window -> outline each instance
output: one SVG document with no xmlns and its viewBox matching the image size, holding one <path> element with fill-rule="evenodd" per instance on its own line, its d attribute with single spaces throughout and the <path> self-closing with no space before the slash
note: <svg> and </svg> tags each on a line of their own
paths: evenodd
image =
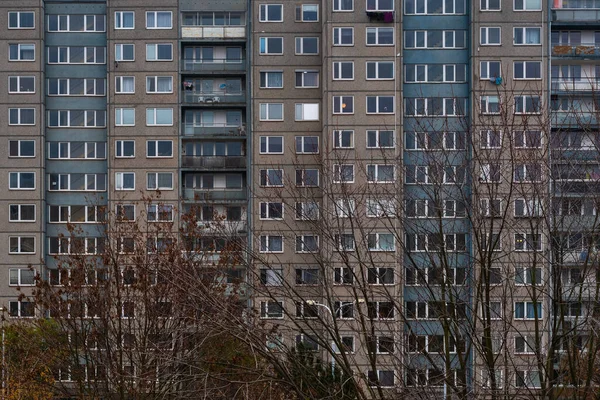
<svg viewBox="0 0 600 400">
<path fill-rule="evenodd" d="M 146 76 L 146 93 L 152 94 L 159 93 L 173 93 L 173 76 Z"/>
<path fill-rule="evenodd" d="M 337 249 L 342 252 L 349 252 L 355 250 L 355 236 L 351 233 L 343 233 L 334 235 L 334 241 L 337 245 Z"/>
<path fill-rule="evenodd" d="M 485 149 L 496 149 L 501 148 L 501 144 L 502 132 L 493 130 L 481 130 L 480 133 L 480 148 Z"/>
<path fill-rule="evenodd" d="M 333 80 L 354 80 L 354 62 L 350 61 L 344 62 L 333 62 Z"/>
<path fill-rule="evenodd" d="M 172 43 L 163 43 L 161 44 L 146 44 L 146 61 L 172 61 L 173 57 L 172 52 Z"/>
<path fill-rule="evenodd" d="M 47 46 L 48 54 L 48 58 L 47 60 L 48 64 L 106 64 L 106 47 L 92 47 L 70 46 L 71 47 L 63 46 Z"/>
<path fill-rule="evenodd" d="M 10 268 L 9 271 L 9 286 L 35 286 L 35 278 L 36 272 L 34 269 L 26 268 Z"/>
<path fill-rule="evenodd" d="M 368 336 L 367 339 L 367 343 L 368 349 L 371 353 L 382 354 L 393 354 L 395 350 L 394 338 L 390 336 Z"/>
<path fill-rule="evenodd" d="M 9 140 L 9 157 L 35 157 L 35 140 Z"/>
<path fill-rule="evenodd" d="M 50 78 L 48 81 L 48 96 L 106 96 L 106 79 L 82 78 L 72 78 L 68 79 L 62 78 Z"/>
<path fill-rule="evenodd" d="M 11 317 L 30 318 L 35 317 L 35 303 L 26 301 L 18 300 L 20 301 L 9 301 L 9 316 Z"/>
<path fill-rule="evenodd" d="M 300 55 L 319 55 L 319 42 L 318 37 L 295 37 L 295 54 Z"/>
<path fill-rule="evenodd" d="M 541 234 L 526 234 L 520 233 L 522 234 L 514 234 L 514 247 L 515 251 L 542 251 L 542 239 Z"/>
<path fill-rule="evenodd" d="M 480 166 L 480 176 L 479 180 L 483 183 L 499 183 L 501 180 L 501 168 L 500 164 L 484 164 Z"/>
<path fill-rule="evenodd" d="M 106 110 L 52 110 L 48 112 L 47 125 L 52 128 L 63 127 L 106 127 Z"/>
<path fill-rule="evenodd" d="M 526 131 L 513 131 L 514 140 L 513 141 L 515 148 L 541 148 L 542 142 L 542 131 L 537 131 L 530 130 Z"/>
<path fill-rule="evenodd" d="M 517 61 L 513 63 L 514 69 L 514 79 L 541 79 L 541 62 L 537 61 Z"/>
<path fill-rule="evenodd" d="M 522 183 L 533 182 L 541 182 L 541 164 L 518 164 L 514 166 L 514 181 Z"/>
<path fill-rule="evenodd" d="M 383 285 L 390 284 L 394 284 L 394 268 L 375 267 L 373 268 L 368 268 L 367 275 L 367 282 L 370 284 Z"/>
<path fill-rule="evenodd" d="M 131 204 L 117 204 L 116 207 L 116 216 L 119 222 L 131 221 L 135 221 L 135 205 Z"/>
<path fill-rule="evenodd" d="M 267 269 L 262 268 L 264 269 L 260 269 L 260 281 L 262 285 L 269 286 L 283 286 L 283 269 L 279 268 Z"/>
<path fill-rule="evenodd" d="M 305 302 L 296 302 L 296 312 L 295 317 L 297 318 L 314 319 L 318 317 L 319 313 L 318 306 L 312 304 L 308 304 Z"/>
<path fill-rule="evenodd" d="M 353 280 L 354 274 L 351 268 L 347 267 L 336 267 L 334 270 L 334 283 L 340 285 L 349 285 L 353 283 Z"/>
<path fill-rule="evenodd" d="M 342 319 L 354 319 L 354 302 L 350 301 L 335 301 L 333 310 L 336 317 Z"/>
<path fill-rule="evenodd" d="M 135 20 L 134 15 L 135 15 L 133 11 L 116 11 L 115 14 L 115 29 L 134 29 L 135 25 L 134 22 Z"/>
<path fill-rule="evenodd" d="M 173 126 L 173 108 L 146 108 L 146 126 Z"/>
<path fill-rule="evenodd" d="M 173 157 L 173 142 L 166 140 L 153 140 L 151 141 L 147 141 L 147 158 L 168 158 Z"/>
<path fill-rule="evenodd" d="M 394 79 L 394 70 L 395 66 L 393 61 L 367 61 L 366 64 L 366 80 L 390 80 Z"/>
<path fill-rule="evenodd" d="M 27 94 L 31 93 L 35 93 L 35 76 L 9 76 L 9 93 L 14 94 L 18 93 L 22 94 L 27 93 Z"/>
<path fill-rule="evenodd" d="M 35 44 L 9 44 L 9 61 L 35 61 Z"/>
<path fill-rule="evenodd" d="M 319 187 L 319 169 L 296 169 L 296 186 L 301 187 Z"/>
<path fill-rule="evenodd" d="M 279 55 L 283 54 L 283 37 L 260 37 L 259 42 L 260 47 L 260 51 L 259 51 L 261 55 Z"/>
<path fill-rule="evenodd" d="M 284 140 L 283 136 L 260 136 L 260 154 L 284 154 Z"/>
<path fill-rule="evenodd" d="M 485 80 L 496 78 L 501 76 L 501 65 L 500 61 L 480 61 L 480 79 Z"/>
<path fill-rule="evenodd" d="M 92 206 L 74 205 L 70 206 L 64 205 L 49 205 L 49 222 L 54 223 L 66 223 L 70 222 L 79 223 L 94 223 L 103 222 L 105 219 L 104 207 L 98 206 Z"/>
<path fill-rule="evenodd" d="M 514 27 L 513 30 L 513 41 L 514 45 L 541 45 L 541 28 L 537 27 Z"/>
<path fill-rule="evenodd" d="M 346 148 L 347 149 L 354 148 L 354 130 L 333 130 L 333 139 L 334 143 L 333 144 L 334 148 L 338 149 L 342 149 Z"/>
<path fill-rule="evenodd" d="M 369 251 L 395 251 L 395 240 L 393 234 L 389 233 L 371 233 L 367 235 L 367 245 Z"/>
<path fill-rule="evenodd" d="M 298 69 L 295 73 L 295 86 L 298 88 L 319 88 L 319 71 L 314 71 L 304 70 L 298 71 Z"/>
<path fill-rule="evenodd" d="M 501 27 L 480 27 L 480 45 L 501 45 Z"/>
<path fill-rule="evenodd" d="M 333 0 L 333 11 L 336 12 L 348 12 L 353 11 L 353 1 L 355 0 Z"/>
<path fill-rule="evenodd" d="M 333 114 L 354 114 L 354 96 L 333 96 Z"/>
<path fill-rule="evenodd" d="M 283 253 L 284 248 L 283 245 L 283 236 L 279 235 L 262 235 L 259 237 L 260 253 Z"/>
<path fill-rule="evenodd" d="M 388 130 L 366 130 L 367 142 L 367 148 L 392 148 L 395 146 L 394 141 L 394 131 Z"/>
<path fill-rule="evenodd" d="M 264 169 L 260 171 L 260 185 L 267 187 L 283 187 L 283 169 Z"/>
<path fill-rule="evenodd" d="M 319 247 L 319 237 L 315 235 L 301 235 L 296 237 L 296 244 L 295 249 L 296 253 L 309 253 L 318 251 Z"/>
<path fill-rule="evenodd" d="M 394 103 L 394 96 L 366 96 L 367 110 L 367 114 L 392 114 L 395 112 Z"/>
<path fill-rule="evenodd" d="M 135 57 L 135 44 L 115 44 L 115 61 L 119 62 L 128 61 L 134 61 Z"/>
<path fill-rule="evenodd" d="M 483 11 L 500 11 L 501 9 L 501 0 L 480 0 L 480 10 Z"/>
<path fill-rule="evenodd" d="M 48 32 L 106 32 L 106 23 L 105 25 L 106 15 L 93 15 L 71 14 L 67 15 L 48 15 L 48 21 L 47 28 Z"/>
<path fill-rule="evenodd" d="M 31 204 L 9 204 L 9 222 L 35 222 L 36 218 L 35 211 L 35 205 Z"/>
<path fill-rule="evenodd" d="M 295 121 L 319 121 L 320 114 L 319 111 L 319 104 L 308 103 L 306 104 L 295 104 Z"/>
<path fill-rule="evenodd" d="M 543 318 L 542 311 L 542 304 L 538 302 L 515 302 L 514 315 L 514 319 L 539 319 Z"/>
<path fill-rule="evenodd" d="M 541 11 L 542 7 L 541 8 L 542 3 L 541 0 L 514 0 L 514 10 L 517 11 Z"/>
<path fill-rule="evenodd" d="M 146 13 L 146 29 L 172 29 L 172 11 L 150 11 Z"/>
<path fill-rule="evenodd" d="M 283 121 L 283 103 L 260 103 L 260 121 Z"/>
<path fill-rule="evenodd" d="M 282 202 L 260 202 L 260 219 L 279 220 L 283 219 L 284 205 Z"/>
<path fill-rule="evenodd" d="M 501 109 L 500 108 L 501 104 L 500 103 L 500 96 L 480 96 L 480 112 L 483 114 L 500 114 Z"/>
<path fill-rule="evenodd" d="M 260 88 L 283 88 L 283 72 L 279 71 L 260 71 Z"/>
<path fill-rule="evenodd" d="M 394 165 L 371 164 L 367 164 L 367 181 L 370 183 L 393 183 L 395 180 Z"/>
<path fill-rule="evenodd" d="M 135 172 L 116 172 L 115 175 L 115 190 L 135 190 Z"/>
<path fill-rule="evenodd" d="M 147 190 L 173 190 L 173 173 L 168 172 L 168 173 L 149 172 L 147 175 Z"/>
<path fill-rule="evenodd" d="M 404 2 L 405 6 L 405 14 L 417 14 L 421 15 L 428 14 L 430 15 L 435 14 L 465 14 L 465 0 L 447 0 L 443 2 L 434 1 L 412 0 L 407 0 Z"/>
<path fill-rule="evenodd" d="M 334 27 L 333 30 L 333 46 L 354 46 L 354 28 L 348 27 Z"/>
<path fill-rule="evenodd" d="M 147 221 L 152 222 L 172 222 L 173 220 L 174 210 L 173 205 L 165 204 L 160 204 L 156 205 L 148 205 L 147 212 Z"/>
<path fill-rule="evenodd" d="M 367 302 L 367 315 L 369 319 L 394 319 L 395 311 L 395 303 L 391 302 L 383 301 L 377 301 L 373 302 L 369 301 L 371 302 Z"/>
<path fill-rule="evenodd" d="M 347 218 L 354 215 L 356 202 L 352 199 L 336 199 L 334 202 L 336 214 L 337 217 L 342 218 Z"/>
<path fill-rule="evenodd" d="M 350 164 L 338 164 L 333 166 L 334 168 L 334 172 L 333 181 L 336 183 L 354 183 L 354 165 Z"/>
<path fill-rule="evenodd" d="M 542 202 L 538 199 L 533 198 L 529 199 L 514 199 L 514 217 L 539 217 L 543 216 L 543 211 Z"/>
<path fill-rule="evenodd" d="M 315 202 L 295 202 L 295 218 L 298 220 L 319 220 L 319 203 Z"/>
<path fill-rule="evenodd" d="M 429 48 L 466 48 L 466 30 L 406 30 L 404 36 L 406 49 Z"/>
<path fill-rule="evenodd" d="M 131 94 L 135 93 L 135 77 L 131 76 L 132 77 L 126 76 L 117 76 L 115 79 L 115 93 L 120 94 Z"/>
<path fill-rule="evenodd" d="M 8 12 L 8 29 L 35 29 L 35 13 L 32 11 L 23 11 L 21 12 Z"/>
<path fill-rule="evenodd" d="M 384 27 L 366 27 L 366 44 L 369 46 L 389 46 L 394 45 L 394 28 Z"/>
<path fill-rule="evenodd" d="M 9 254 L 35 254 L 35 237 L 17 236 L 19 237 L 9 237 Z"/>
<path fill-rule="evenodd" d="M 135 126 L 135 109 L 131 108 L 115 108 L 115 126 Z"/>
<path fill-rule="evenodd" d="M 296 16 L 295 20 L 298 22 L 316 22 L 319 20 L 318 15 L 319 8 L 318 4 L 304 4 L 296 7 Z"/>
<path fill-rule="evenodd" d="M 542 269 L 534 267 L 515 267 L 515 284 L 520 285 L 542 285 Z"/>
<path fill-rule="evenodd" d="M 259 9 L 259 22 L 283 22 L 283 5 L 279 4 L 260 4 Z"/>
<path fill-rule="evenodd" d="M 296 152 L 298 154 L 319 154 L 319 136 L 295 136 Z"/>
<path fill-rule="evenodd" d="M 531 370 L 517 370 L 515 376 L 515 386 L 518 388 L 531 388 L 529 389 L 537 388 L 541 388 L 541 376 L 539 370 Z M 515 0 L 517 4 L 520 0 Z"/>
<path fill-rule="evenodd" d="M 48 175 L 48 190 L 53 191 L 106 191 L 106 174 L 72 173 L 60 173 L 62 174 L 52 173 Z"/>
<path fill-rule="evenodd" d="M 480 212 L 482 216 L 487 217 L 492 217 L 497 218 L 502 216 L 502 199 L 491 199 L 487 198 L 485 199 L 480 199 Z"/>
<path fill-rule="evenodd" d="M 376 217 L 394 217 L 396 214 L 396 204 L 395 200 L 389 199 L 367 199 L 366 208 L 366 213 L 367 217 L 375 218 Z"/>
<path fill-rule="evenodd" d="M 297 351 L 314 352 L 318 351 L 319 347 L 317 340 L 313 337 L 309 335 L 302 334 L 296 336 L 296 347 Z"/>
<path fill-rule="evenodd" d="M 118 140 L 115 142 L 116 152 L 116 158 L 131 158 L 135 157 L 135 141 L 131 140 Z"/>
<path fill-rule="evenodd" d="M 9 172 L 9 190 L 35 190 L 35 172 Z"/>
<path fill-rule="evenodd" d="M 366 10 L 369 11 L 393 11 L 394 9 L 394 0 L 367 0 L 366 3 L 367 3 Z"/>
<path fill-rule="evenodd" d="M 35 114 L 36 110 L 32 108 L 9 108 L 9 125 L 35 125 Z"/>
</svg>

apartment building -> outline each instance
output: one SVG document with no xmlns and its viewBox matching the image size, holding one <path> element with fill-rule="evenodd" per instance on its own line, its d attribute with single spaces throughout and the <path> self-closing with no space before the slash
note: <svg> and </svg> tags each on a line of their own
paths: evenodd
<svg viewBox="0 0 600 400">
<path fill-rule="evenodd" d="M 560 1 L 438 0 L 262 0 L 162 0 L 4 0 L 0 6 L 0 55 L 0 115 L 5 115 L 4 189 L 0 209 L 4 234 L 3 274 L 8 281 L 0 293 L 11 318 L 35 316 L 34 305 L 18 295 L 31 293 L 36 274 L 57 283 L 56 257 L 82 251 L 90 255 L 103 253 L 105 215 L 179 223 L 179 211 L 195 213 L 204 233 L 189 250 L 209 253 L 213 263 L 232 237 L 248 244 L 248 268 L 233 268 L 227 275 L 230 282 L 245 280 L 253 287 L 248 303 L 263 321 L 276 327 L 267 347 L 302 348 L 340 366 L 340 353 L 353 355 L 347 364 L 371 393 L 440 395 L 529 393 L 561 383 L 561 357 L 571 351 L 565 338 L 583 348 L 595 332 L 577 321 L 594 317 L 596 199 L 599 189 L 596 106 L 599 3 L 594 0 Z M 67 237 L 75 226 L 77 239 Z"/>
</svg>

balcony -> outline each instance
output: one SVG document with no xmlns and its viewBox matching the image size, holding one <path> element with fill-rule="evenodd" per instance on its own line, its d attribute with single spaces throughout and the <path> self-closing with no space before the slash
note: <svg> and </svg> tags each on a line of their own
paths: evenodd
<svg viewBox="0 0 600 400">
<path fill-rule="evenodd" d="M 574 161 L 592 161 L 596 163 L 600 162 L 600 149 L 553 149 L 551 153 L 553 162 L 561 162 L 561 161 L 570 163 Z"/>
<path fill-rule="evenodd" d="M 220 137 L 230 137 L 235 136 L 242 137 L 246 136 L 246 132 L 245 125 L 235 125 L 224 123 L 215 123 L 197 124 L 187 123 L 182 125 L 183 135 L 188 136 Z"/>
<path fill-rule="evenodd" d="M 182 21 L 181 36 L 185 39 L 208 39 L 212 40 L 229 39 L 245 39 L 246 35 L 245 13 L 241 12 L 233 12 L 222 11 L 218 12 L 184 12 L 182 15 Z"/>
<path fill-rule="evenodd" d="M 247 223 L 245 220 L 239 221 L 226 221 L 197 221 L 197 227 L 201 232 L 213 235 L 217 234 L 221 236 L 228 236 L 247 232 Z"/>
<path fill-rule="evenodd" d="M 182 164 L 184 168 L 209 169 L 246 169 L 246 156 L 191 156 L 182 156 Z"/>
<path fill-rule="evenodd" d="M 589 59 L 593 59 L 600 58 L 600 46 L 593 44 L 588 44 L 583 43 L 579 44 L 552 44 L 552 50 L 551 55 L 556 58 L 568 58 Z"/>
<path fill-rule="evenodd" d="M 244 90 L 237 93 L 233 93 L 223 90 L 219 91 L 213 91 L 209 93 L 195 93 L 182 91 L 182 103 L 189 105 L 193 104 L 208 105 L 206 106 L 215 105 L 221 106 L 224 105 L 234 105 L 238 106 L 246 102 L 246 94 Z"/>
<path fill-rule="evenodd" d="M 247 192 L 245 188 L 236 190 L 237 189 L 207 189 L 187 188 L 183 188 L 183 196 L 185 201 L 214 202 L 245 202 L 247 198 Z"/>
<path fill-rule="evenodd" d="M 551 12 L 551 17 L 553 25 L 598 25 L 600 18 L 600 3 L 596 0 L 579 0 L 576 2 L 567 1 L 563 0 L 563 8 L 553 8 Z"/>
<path fill-rule="evenodd" d="M 590 127 L 594 127 L 598 125 L 598 113 L 593 111 L 566 111 L 556 110 L 551 112 L 551 123 L 553 127 L 586 129 Z"/>
<path fill-rule="evenodd" d="M 217 73 L 240 73 L 246 71 L 245 57 L 239 58 L 212 58 L 208 60 L 192 59 L 185 58 L 181 60 L 181 68 L 182 72 L 195 73 L 208 73 L 212 74 Z"/>
</svg>

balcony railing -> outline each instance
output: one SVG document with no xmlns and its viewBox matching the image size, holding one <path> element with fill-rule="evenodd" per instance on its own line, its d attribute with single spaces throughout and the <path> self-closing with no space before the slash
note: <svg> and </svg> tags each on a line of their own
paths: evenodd
<svg viewBox="0 0 600 400">
<path fill-rule="evenodd" d="M 600 0 L 565 0 L 559 1 L 555 0 L 554 2 L 553 9 L 561 10 L 562 9 L 600 9 Z"/>
<path fill-rule="evenodd" d="M 208 169 L 217 168 L 246 168 L 246 156 L 191 156 L 182 156 L 182 161 L 183 167 L 202 168 Z"/>
<path fill-rule="evenodd" d="M 598 113 L 593 111 L 569 110 L 571 111 L 553 110 L 551 114 L 551 122 L 553 126 L 558 126 L 575 128 L 579 128 L 579 129 L 598 125 Z"/>
<path fill-rule="evenodd" d="M 184 188 L 184 199 L 190 201 L 201 201 L 206 202 L 217 201 L 215 202 L 224 201 L 245 201 L 247 197 L 246 189 L 212 189 L 210 190 L 206 189 Z"/>
<path fill-rule="evenodd" d="M 551 84 L 551 88 L 553 92 L 590 92 L 600 89 L 600 77 L 569 77 L 567 78 L 552 78 Z"/>
<path fill-rule="evenodd" d="M 182 124 L 183 134 L 188 136 L 197 135 L 222 136 L 245 136 L 246 134 L 245 126 L 241 124 L 213 123 L 197 124 L 185 123 L 187 124 Z"/>
<path fill-rule="evenodd" d="M 209 93 L 193 93 L 184 91 L 182 93 L 183 103 L 198 104 L 212 104 L 217 105 L 221 104 L 244 103 L 246 99 L 245 91 L 241 91 L 237 93 L 233 93 L 221 90 L 222 91 L 217 90 Z"/>
<path fill-rule="evenodd" d="M 244 39 L 246 36 L 246 26 L 182 26 L 181 31 L 181 37 L 185 39 Z"/>
<path fill-rule="evenodd" d="M 552 44 L 552 57 L 570 57 L 593 58 L 600 57 L 600 46 L 593 44 L 587 44 L 584 43 L 580 44 Z"/>
<path fill-rule="evenodd" d="M 567 24 L 580 23 L 584 23 L 597 24 L 597 21 L 600 20 L 600 9 L 553 9 L 551 12 L 552 22 L 560 24 L 561 23 Z"/>
<path fill-rule="evenodd" d="M 225 72 L 230 71 L 234 72 L 239 71 L 245 71 L 245 58 L 239 58 L 235 59 L 229 58 L 227 59 L 223 58 L 212 58 L 207 60 L 189 59 L 182 59 L 181 61 L 182 71 L 187 72 Z"/>
</svg>

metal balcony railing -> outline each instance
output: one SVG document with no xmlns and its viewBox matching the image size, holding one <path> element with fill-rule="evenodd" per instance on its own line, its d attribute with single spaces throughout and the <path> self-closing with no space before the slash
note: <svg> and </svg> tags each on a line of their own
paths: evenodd
<svg viewBox="0 0 600 400">
<path fill-rule="evenodd" d="M 222 58 L 198 59 L 187 59 L 185 58 L 181 60 L 181 67 L 183 72 L 209 72 L 240 71 L 245 71 L 245 57 L 239 58 Z"/>
<path fill-rule="evenodd" d="M 572 57 L 591 58 L 600 57 L 600 46 L 594 43 L 582 43 L 578 44 L 552 44 L 552 57 Z"/>
<path fill-rule="evenodd" d="M 247 197 L 246 189 L 208 189 L 184 188 L 184 199 L 190 201 L 190 200 L 197 201 L 208 201 L 206 202 L 215 201 L 245 201 Z"/>
<path fill-rule="evenodd" d="M 600 77 L 562 77 L 560 78 L 552 78 L 551 83 L 551 88 L 553 92 L 592 92 L 598 90 L 600 87 Z"/>
<path fill-rule="evenodd" d="M 190 156 L 182 156 L 182 161 L 183 167 L 202 168 L 208 169 L 217 168 L 246 168 L 246 156 L 196 156 L 192 155 Z"/>
<path fill-rule="evenodd" d="M 186 123 L 182 124 L 183 134 L 187 136 L 199 135 L 222 136 L 245 136 L 246 134 L 245 126 L 242 124 L 214 123 Z"/>
<path fill-rule="evenodd" d="M 229 91 L 221 90 L 216 90 L 209 93 L 198 93 L 186 92 L 185 89 L 182 93 L 183 101 L 184 103 L 201 104 L 220 104 L 243 103 L 246 101 L 246 95 L 244 90 L 234 93 Z"/>
</svg>

